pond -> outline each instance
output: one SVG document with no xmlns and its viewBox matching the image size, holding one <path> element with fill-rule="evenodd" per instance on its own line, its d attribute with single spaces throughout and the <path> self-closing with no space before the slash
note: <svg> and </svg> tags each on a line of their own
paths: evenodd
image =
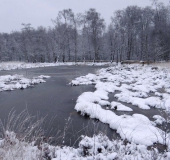
<svg viewBox="0 0 170 160">
<path fill-rule="evenodd" d="M 39 84 L 29 88 L 22 90 L 8 91 L 0 92 L 0 117 L 2 120 L 7 119 L 9 113 L 12 109 L 19 113 L 26 109 L 27 109 L 30 114 L 34 116 L 45 117 L 45 120 L 43 126 L 46 136 L 53 136 L 57 138 L 57 133 L 63 133 L 66 129 L 66 135 L 62 138 L 57 139 L 54 143 L 61 143 L 64 141 L 63 145 L 76 145 L 78 144 L 76 140 L 82 135 L 86 135 L 91 136 L 95 133 L 96 134 L 101 131 L 106 133 L 110 138 L 114 138 L 118 136 L 115 132 L 109 128 L 109 126 L 82 116 L 77 113 L 74 109 L 75 104 L 78 97 L 81 93 L 88 91 L 95 91 L 94 86 L 90 85 L 86 85 L 73 87 L 68 83 L 75 78 L 90 73 L 95 73 L 99 69 L 104 67 L 90 66 L 58 66 L 56 67 L 51 67 L 28 69 L 17 70 L 5 71 L 0 71 L 0 75 L 9 75 L 20 74 L 26 77 L 30 78 L 34 76 L 45 75 L 51 76 L 51 78 L 46 80 L 46 83 Z M 68 118 L 70 119 L 68 125 Z"/>
</svg>

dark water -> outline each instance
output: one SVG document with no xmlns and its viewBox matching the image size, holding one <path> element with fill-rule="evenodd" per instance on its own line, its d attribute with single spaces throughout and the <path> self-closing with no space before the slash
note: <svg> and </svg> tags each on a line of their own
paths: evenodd
<svg viewBox="0 0 170 160">
<path fill-rule="evenodd" d="M 0 119 L 6 119 L 9 113 L 13 108 L 18 114 L 26 108 L 31 115 L 37 115 L 40 117 L 46 117 L 43 126 L 45 132 L 45 136 L 55 137 L 59 137 L 57 133 L 63 137 L 58 139 L 54 143 L 60 144 L 64 141 L 64 145 L 77 145 L 79 139 L 81 135 L 86 135 L 91 136 L 101 131 L 105 133 L 110 139 L 114 138 L 118 138 L 120 136 L 116 132 L 109 128 L 108 124 L 103 124 L 95 120 L 91 120 L 87 117 L 84 117 L 78 114 L 74 109 L 76 102 L 78 96 L 82 93 L 88 91 L 94 91 L 95 89 L 93 85 L 74 86 L 74 87 L 69 85 L 69 82 L 77 77 L 90 73 L 94 73 L 102 67 L 90 66 L 60 66 L 56 67 L 52 67 L 29 69 L 18 70 L 4 71 L 0 71 L 0 75 L 15 74 L 21 74 L 29 78 L 35 76 L 44 75 L 48 75 L 52 77 L 46 80 L 46 83 L 39 84 L 29 88 L 22 90 L 8 91 L 0 92 Z M 152 108 L 149 110 L 144 110 L 130 104 L 120 102 L 123 104 L 133 109 L 133 112 L 125 112 L 115 111 L 116 115 L 128 114 L 133 115 L 131 114 L 137 113 L 145 115 L 152 120 L 153 115 L 160 114 L 160 112 L 156 109 Z M 118 100 L 114 98 L 114 94 L 109 94 L 109 102 Z M 65 131 L 66 135 L 62 133 Z"/>
<path fill-rule="evenodd" d="M 74 109 L 76 102 L 78 96 L 82 93 L 88 91 L 94 91 L 94 86 L 90 85 L 79 86 L 73 87 L 69 85 L 69 82 L 75 78 L 90 73 L 94 73 L 102 67 L 90 66 L 61 66 L 57 67 L 38 68 L 32 69 L 15 70 L 7 71 L 0 71 L 0 75 L 15 74 L 21 74 L 29 78 L 35 76 L 44 75 L 48 75 L 52 78 L 46 80 L 46 83 L 38 84 L 33 87 L 22 90 L 8 91 L 0 92 L 0 117 L 2 120 L 7 118 L 8 115 L 11 109 L 15 109 L 18 114 L 26 108 L 31 115 L 39 115 L 39 117 L 46 117 L 44 123 L 44 128 L 46 131 L 46 136 L 58 136 L 57 133 L 62 133 L 65 129 L 67 134 L 62 138 L 57 139 L 57 144 L 58 143 L 64 140 L 66 145 L 74 145 L 74 141 L 76 140 L 83 134 L 91 136 L 95 133 L 102 131 L 107 133 L 110 138 L 117 136 L 113 130 L 112 130 L 106 125 L 94 120 L 91 120 L 78 114 Z M 68 126 L 68 117 L 72 118 Z"/>
</svg>

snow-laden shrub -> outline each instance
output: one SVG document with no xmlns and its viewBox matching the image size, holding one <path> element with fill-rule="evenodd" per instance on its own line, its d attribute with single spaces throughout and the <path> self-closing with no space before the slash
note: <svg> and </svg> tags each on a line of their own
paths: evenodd
<svg viewBox="0 0 170 160">
<path fill-rule="evenodd" d="M 90 159 L 90 156 L 92 159 L 99 160 L 114 160 L 112 159 L 121 160 L 133 160 L 137 159 L 142 160 L 163 159 L 167 157 L 167 154 L 160 154 L 157 149 L 153 148 L 152 150 L 148 150 L 146 146 L 144 145 L 137 145 L 133 143 L 130 143 L 126 140 L 109 140 L 109 138 L 101 133 L 102 134 L 95 135 L 91 138 L 86 136 L 80 141 L 78 151 L 80 155 L 84 157 L 89 157 L 86 159 Z"/>
<path fill-rule="evenodd" d="M 42 131 L 41 127 L 43 120 L 44 119 L 40 119 L 36 120 L 35 117 L 30 116 L 26 110 L 22 111 L 19 115 L 16 115 L 14 111 L 11 111 L 9 115 L 8 116 L 6 123 L 1 122 L 0 120 L 0 134 L 1 138 L 0 145 L 0 159 L 7 160 L 12 159 L 16 160 L 15 159 L 19 160 L 22 159 L 26 160 L 29 159 L 36 160 L 40 153 L 40 151 L 38 148 L 38 146 L 34 146 L 34 145 L 38 139 L 42 139 L 43 129 Z"/>
</svg>

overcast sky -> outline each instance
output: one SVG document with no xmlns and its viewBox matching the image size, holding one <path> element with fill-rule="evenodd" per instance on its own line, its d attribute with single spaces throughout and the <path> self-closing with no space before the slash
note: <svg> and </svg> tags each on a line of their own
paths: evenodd
<svg viewBox="0 0 170 160">
<path fill-rule="evenodd" d="M 31 23 L 33 27 L 37 28 L 39 26 L 45 26 L 43 27 L 53 26 L 51 19 L 55 19 L 56 18 L 59 11 L 70 8 L 76 13 L 82 13 L 90 8 L 96 8 L 97 11 L 101 13 L 102 17 L 105 19 L 107 24 L 110 22 L 110 17 L 113 15 L 114 11 L 125 8 L 130 5 L 137 5 L 143 7 L 152 4 L 150 0 L 0 0 L 0 32 L 9 32 L 17 30 L 17 31 L 21 29 L 22 28 L 21 24 L 24 23 Z M 169 0 L 158 0 L 161 2 L 168 4 Z"/>
</svg>

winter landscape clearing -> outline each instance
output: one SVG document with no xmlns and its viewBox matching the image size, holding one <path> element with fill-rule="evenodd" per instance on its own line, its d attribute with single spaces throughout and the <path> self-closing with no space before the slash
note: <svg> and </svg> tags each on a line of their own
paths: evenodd
<svg viewBox="0 0 170 160">
<path fill-rule="evenodd" d="M 19 119 L 23 119 L 22 114 L 15 119 L 15 115 L 12 116 L 7 128 L 1 124 L 1 131 L 3 136 L 0 145 L 1 145 L 0 154 L 4 159 L 8 159 L 13 156 L 17 159 L 38 159 L 43 156 L 45 160 L 49 158 L 53 160 L 68 159 L 86 160 L 95 159 L 109 160 L 116 159 L 141 159 L 169 159 L 170 155 L 169 151 L 170 147 L 169 119 L 170 97 L 170 71 L 165 67 L 142 65 L 117 65 L 113 63 L 110 67 L 104 68 L 97 70 L 95 74 L 91 73 L 84 76 L 77 77 L 70 82 L 70 86 L 77 87 L 87 85 L 92 85 L 96 89 L 92 92 L 85 92 L 78 96 L 75 106 L 75 110 L 83 116 L 98 120 L 105 124 L 108 124 L 110 128 L 117 132 L 121 139 L 109 139 L 106 134 L 102 133 L 95 134 L 91 137 L 83 135 L 80 138 L 78 147 L 74 147 L 55 145 L 57 146 L 51 145 L 40 136 L 38 136 L 30 142 L 26 140 L 33 131 L 40 130 L 41 123 L 37 122 L 31 125 L 33 129 L 26 135 L 26 130 L 27 121 L 31 117 L 24 116 L 25 120 L 21 123 Z M 25 78 L 21 75 L 17 75 L 6 75 L 0 76 L 1 86 L 1 91 L 4 91 L 18 89 L 24 89 L 37 83 L 46 82 L 43 80 L 51 77 L 43 75 L 30 78 L 32 79 Z M 154 115 L 149 119 L 146 115 L 138 113 L 134 113 L 133 109 L 128 105 L 130 104 L 135 107 L 148 112 L 153 108 L 158 111 L 159 115 Z M 15 133 L 10 126 L 22 126 L 21 130 L 25 133 L 24 138 L 18 135 L 22 133 Z M 113 95 L 116 99 L 112 100 L 109 95 Z M 31 68 L 37 68 L 33 65 L 29 64 Z M 15 121 L 14 124 L 11 122 Z"/>
<path fill-rule="evenodd" d="M 0 17 L 1 21 L 0 30 L 0 160 L 170 160 L 170 0 L 68 0 L 17 0 L 13 1 L 5 0 L 0 0 Z"/>
</svg>

